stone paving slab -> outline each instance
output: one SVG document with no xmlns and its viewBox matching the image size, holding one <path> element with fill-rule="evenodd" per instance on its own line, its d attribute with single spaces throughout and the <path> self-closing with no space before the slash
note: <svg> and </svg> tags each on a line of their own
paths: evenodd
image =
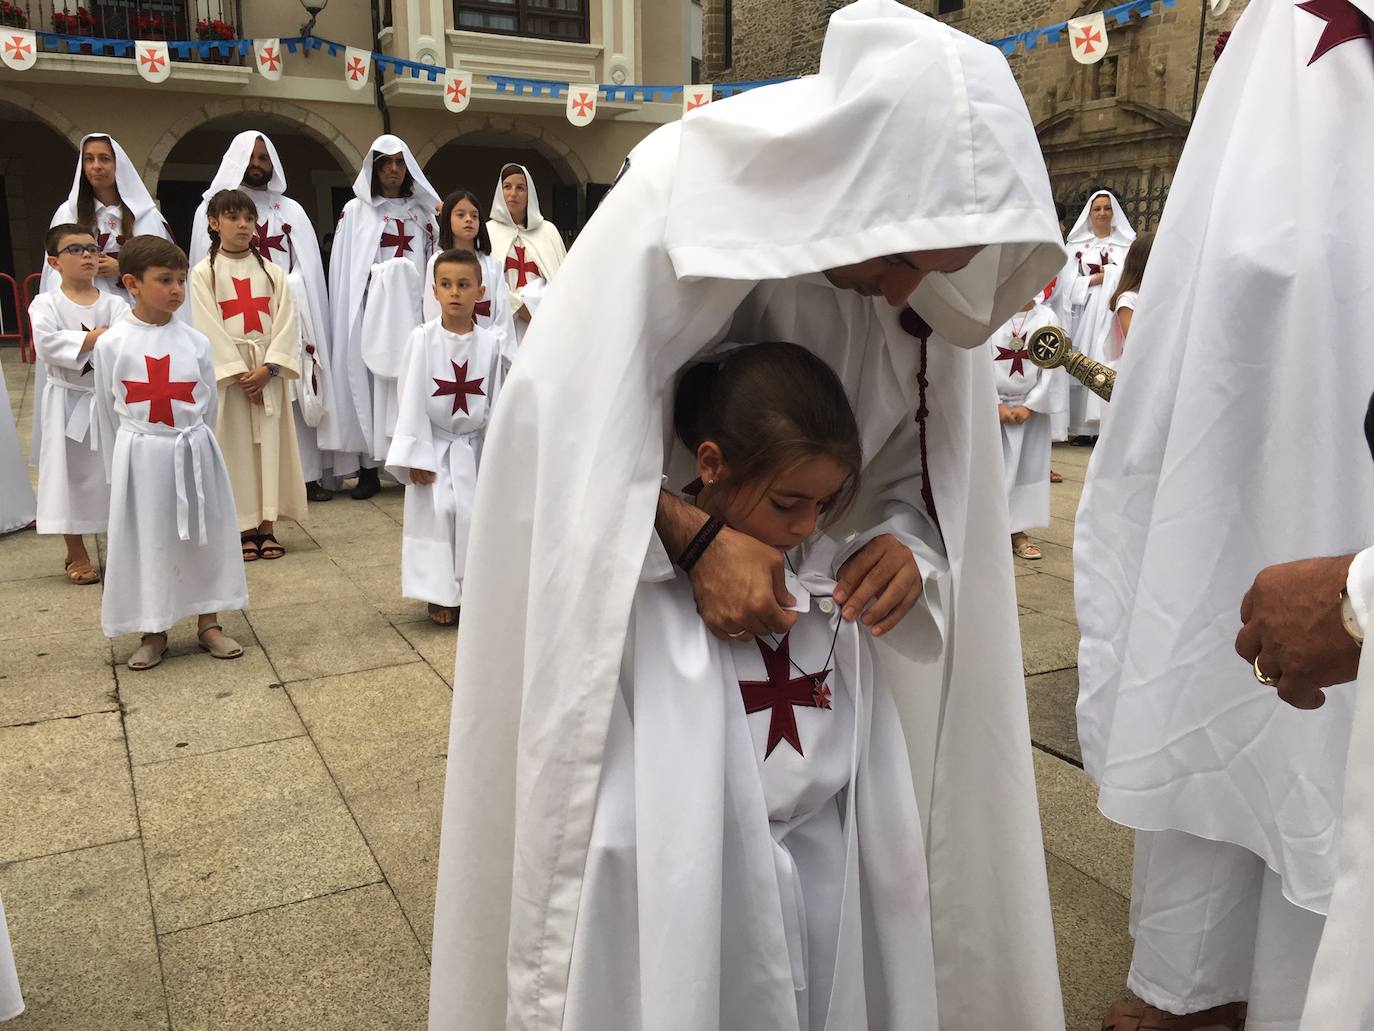
<svg viewBox="0 0 1374 1031">
<path fill-rule="evenodd" d="M 317 601 L 263 610 L 249 609 L 249 618 L 255 632 L 269 654 L 282 680 L 287 682 L 379 668 L 419 660 L 419 656 L 369 601 L 336 603 L 326 597 Z"/>
<path fill-rule="evenodd" d="M 1134 832 L 1107 820 L 1096 810 L 1098 790 L 1080 769 L 1037 749 L 1033 754 L 1041 813 L 1042 831 L 1046 850 L 1122 897 L 1130 897 Z"/>
<path fill-rule="evenodd" d="M 116 711 L 118 703 L 109 642 L 96 632 L 77 630 L 0 641 L 0 727 L 61 717 L 78 716 L 101 711 Z"/>
<path fill-rule="evenodd" d="M 57 575 L 6 583 L 3 589 L 4 603 L 0 607 L 0 641 L 52 633 L 56 629 L 88 631 L 100 637 L 101 590 L 94 586 L 72 585 L 61 572 L 61 558 L 56 562 Z M 31 531 L 21 531 L 17 537 L 22 547 L 25 537 L 37 538 Z M 12 534 L 3 538 L 7 551 L 11 542 Z"/>
<path fill-rule="evenodd" d="M 1128 920 L 1129 904 L 1127 900 L 1053 855 L 1047 855 L 1047 869 L 1054 910 L 1056 945 L 1065 1006 L 1067 1031 L 1099 1031 L 1102 1017 L 1113 1002 L 1129 996 L 1124 987 L 1130 961 L 1131 943 L 1124 931 Z"/>
<path fill-rule="evenodd" d="M 141 846 L 135 839 L 0 866 L 0 886 L 27 1013 L 4 1026 L 5 1031 L 160 1031 L 168 1026 Z"/>
<path fill-rule="evenodd" d="M 1075 710 L 1078 692 L 1077 668 L 1026 676 L 1027 698 L 1032 740 L 1039 748 L 1081 767 L 1082 761 Z"/>
</svg>

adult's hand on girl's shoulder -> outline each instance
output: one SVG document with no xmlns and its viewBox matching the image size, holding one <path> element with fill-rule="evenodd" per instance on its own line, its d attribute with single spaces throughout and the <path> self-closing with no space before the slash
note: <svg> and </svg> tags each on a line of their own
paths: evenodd
<svg viewBox="0 0 1374 1031">
<path fill-rule="evenodd" d="M 777 550 L 752 537 L 725 527 L 717 535 L 691 569 L 690 578 L 699 613 L 710 632 L 720 639 L 742 639 L 744 631 L 754 637 L 786 633 L 796 620 L 796 614 L 783 608 L 796 602 L 784 586 L 782 554 Z"/>
<path fill-rule="evenodd" d="M 882 534 L 869 541 L 840 567 L 834 599 L 844 606 L 843 617 L 850 621 L 858 619 L 871 630 L 873 636 L 880 636 L 895 627 L 919 599 L 923 587 L 920 571 L 912 551 L 893 534 Z"/>
</svg>

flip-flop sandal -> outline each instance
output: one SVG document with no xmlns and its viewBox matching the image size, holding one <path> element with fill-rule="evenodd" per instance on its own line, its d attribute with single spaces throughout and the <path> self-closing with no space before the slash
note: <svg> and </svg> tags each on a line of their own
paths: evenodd
<svg viewBox="0 0 1374 1031">
<path fill-rule="evenodd" d="M 436 625 L 448 627 L 457 625 L 459 621 L 460 608 L 429 604 L 428 611 L 431 621 Z"/>
<path fill-rule="evenodd" d="M 222 626 L 216 623 L 202 627 L 198 630 L 197 635 L 200 647 L 216 658 L 225 660 L 239 658 L 243 653 L 243 649 L 235 640 L 224 635 Z M 217 630 L 221 631 L 220 635 L 207 641 L 204 635 L 211 630 Z"/>
<path fill-rule="evenodd" d="M 1102 1031 L 1201 1031 L 1205 1029 L 1224 1028 L 1228 1031 L 1243 1031 L 1247 1008 L 1245 1003 L 1231 1003 L 1188 1015 L 1175 1016 L 1141 1001 L 1120 1001 L 1112 1005 L 1102 1024 Z"/>
<path fill-rule="evenodd" d="M 260 545 L 261 538 L 258 534 L 244 533 L 241 537 L 241 544 L 242 558 L 245 563 L 255 561 L 262 557 Z"/>
<path fill-rule="evenodd" d="M 100 582 L 100 574 L 88 560 L 83 563 L 75 563 L 70 561 L 64 562 L 64 570 L 69 581 L 74 584 L 81 585 L 90 585 Z"/>
<path fill-rule="evenodd" d="M 257 535 L 258 548 L 260 557 L 264 560 L 274 560 L 283 557 L 287 551 L 271 533 Z"/>
<path fill-rule="evenodd" d="M 128 668 L 135 671 L 142 671 L 150 669 L 158 665 L 162 660 L 168 648 L 168 638 L 166 633 L 153 633 L 143 635 L 139 646 L 130 657 L 127 663 Z M 150 643 L 150 639 L 160 639 L 160 645 Z"/>
<path fill-rule="evenodd" d="M 1026 560 L 1039 560 L 1043 558 L 1043 554 L 1038 547 L 1028 541 L 1024 541 L 1019 544 L 1013 546 L 1013 554 L 1017 557 Z"/>
</svg>

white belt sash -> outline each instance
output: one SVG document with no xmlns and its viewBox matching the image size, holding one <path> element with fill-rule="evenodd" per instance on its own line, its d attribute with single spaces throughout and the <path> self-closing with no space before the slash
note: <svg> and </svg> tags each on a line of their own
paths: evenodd
<svg viewBox="0 0 1374 1031">
<path fill-rule="evenodd" d="M 189 498 L 186 487 L 186 460 L 189 453 L 198 513 L 198 545 L 207 545 L 205 512 L 204 473 L 200 447 L 197 446 L 197 438 L 203 434 L 209 434 L 209 428 L 203 421 L 180 430 L 157 423 L 148 423 L 126 419 L 121 424 L 120 428 L 136 435 L 160 436 L 174 439 L 174 474 L 177 503 L 177 523 L 179 540 L 187 541 L 191 540 L 190 527 Z"/>
<path fill-rule="evenodd" d="M 460 580 L 465 569 L 467 545 L 472 519 L 477 477 L 477 446 L 481 438 L 481 429 L 459 434 L 451 434 L 433 425 L 432 432 L 438 449 L 437 462 L 439 469 L 432 494 L 436 516 L 453 518 L 455 527 L 454 540 L 454 574 Z"/>
<path fill-rule="evenodd" d="M 69 439 L 80 442 L 86 439 L 90 429 L 92 418 L 92 405 L 94 397 L 94 386 L 72 382 L 56 377 L 50 373 L 46 378 L 45 395 L 43 399 L 44 406 L 55 403 L 57 399 L 48 395 L 53 389 L 78 394 L 76 406 L 67 418 L 64 433 Z M 92 450 L 96 448 L 92 437 Z"/>
</svg>

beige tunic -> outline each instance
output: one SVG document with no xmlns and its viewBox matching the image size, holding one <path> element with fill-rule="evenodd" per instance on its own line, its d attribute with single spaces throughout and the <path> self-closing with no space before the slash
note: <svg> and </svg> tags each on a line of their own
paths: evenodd
<svg viewBox="0 0 1374 1031">
<path fill-rule="evenodd" d="M 219 414 L 215 432 L 227 466 L 235 499 L 240 532 L 255 528 L 262 522 L 283 518 L 300 519 L 306 514 L 306 495 L 285 379 L 299 377 L 299 330 L 285 272 L 271 262 L 261 264 L 252 254 L 235 259 L 221 254 L 214 261 L 213 272 L 208 258 L 192 270 L 190 287 L 194 325 L 210 338 L 218 388 Z M 250 402 L 236 378 L 268 362 L 279 367 L 281 373 L 264 389 L 261 404 Z"/>
</svg>

